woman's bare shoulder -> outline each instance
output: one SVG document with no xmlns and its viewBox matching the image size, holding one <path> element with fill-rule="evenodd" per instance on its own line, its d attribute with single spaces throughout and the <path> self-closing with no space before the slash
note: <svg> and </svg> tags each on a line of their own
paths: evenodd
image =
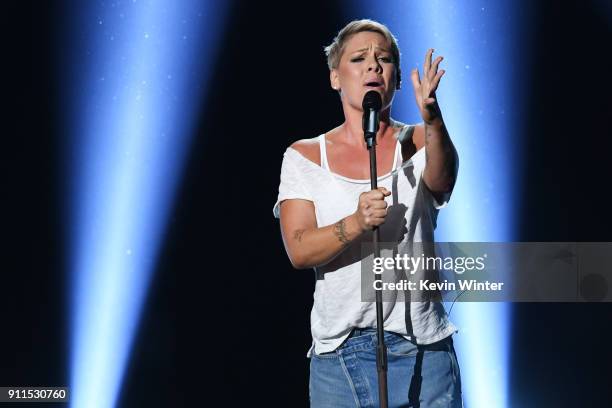
<svg viewBox="0 0 612 408">
<path fill-rule="evenodd" d="M 414 128 L 410 137 L 406 138 L 402 141 L 402 156 L 404 160 L 408 160 L 410 158 L 419 150 L 424 146 L 425 142 L 425 133 L 423 124 L 414 125 Z"/>
<path fill-rule="evenodd" d="M 415 126 L 412 137 L 412 141 L 417 151 L 424 146 L 425 142 L 425 132 L 424 125 L 422 124 L 417 124 L 419 125 L 415 125 Z"/>
<path fill-rule="evenodd" d="M 318 136 L 314 138 L 306 139 L 302 139 L 295 142 L 289 147 L 291 147 L 307 159 L 311 161 L 320 166 L 321 159 L 320 158 L 320 154 L 319 141 Z"/>
</svg>

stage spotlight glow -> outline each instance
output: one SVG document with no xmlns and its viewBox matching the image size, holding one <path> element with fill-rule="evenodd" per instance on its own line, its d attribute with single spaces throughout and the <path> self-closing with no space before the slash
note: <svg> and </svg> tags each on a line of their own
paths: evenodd
<svg viewBox="0 0 612 408">
<path fill-rule="evenodd" d="M 346 2 L 347 19 L 369 17 L 384 23 L 397 35 L 402 53 L 403 89 L 396 94 L 392 116 L 420 123 L 409 76 L 411 68 L 419 67 L 421 74 L 426 49 L 432 48 L 445 57 L 441 67 L 447 71 L 437 93 L 447 126 L 460 155 L 459 177 L 453 193 L 452 204 L 440 212 L 436 240 L 440 242 L 503 242 L 516 240 L 515 217 L 517 212 L 511 205 L 516 202 L 518 187 L 515 183 L 522 175 L 512 163 L 515 142 L 520 131 L 519 89 L 513 81 L 517 69 L 515 59 L 518 53 L 516 12 L 511 2 L 495 2 L 470 1 L 458 3 L 449 1 L 422 2 L 388 1 L 382 8 L 377 1 L 361 0 L 356 8 L 354 2 Z M 500 303 L 456 303 L 450 319 L 460 328 L 460 335 L 456 337 L 456 346 L 461 365 L 465 406 L 472 408 L 504 408 L 508 405 L 507 397 L 510 307 Z"/>
<path fill-rule="evenodd" d="M 63 50 L 62 79 L 65 119 L 67 123 L 67 174 L 70 178 L 68 216 L 72 226 L 70 231 L 71 333 L 71 407 L 113 407 L 117 402 L 124 373 L 169 213 L 192 133 L 197 111 L 203 107 L 201 99 L 216 55 L 215 44 L 223 27 L 226 3 L 209 1 L 118 0 L 103 2 L 66 2 L 65 7 L 65 29 L 61 39 Z"/>
</svg>

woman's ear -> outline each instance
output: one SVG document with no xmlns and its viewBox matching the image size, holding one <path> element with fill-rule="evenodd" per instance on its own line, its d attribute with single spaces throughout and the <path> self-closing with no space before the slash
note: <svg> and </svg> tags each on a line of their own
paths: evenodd
<svg viewBox="0 0 612 408">
<path fill-rule="evenodd" d="M 340 89 L 340 86 L 338 74 L 336 69 L 332 69 L 331 71 L 330 69 L 330 84 L 333 89 L 337 91 L 341 90 Z"/>
</svg>

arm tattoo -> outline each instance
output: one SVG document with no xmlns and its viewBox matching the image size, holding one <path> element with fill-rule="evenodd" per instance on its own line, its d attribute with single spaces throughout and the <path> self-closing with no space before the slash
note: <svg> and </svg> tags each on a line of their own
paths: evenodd
<svg viewBox="0 0 612 408">
<path fill-rule="evenodd" d="M 341 242 L 345 245 L 349 244 L 349 240 L 346 235 L 346 229 L 345 220 L 343 219 L 334 224 L 334 233 L 340 242 Z"/>
<path fill-rule="evenodd" d="M 299 229 L 294 232 L 294 239 L 301 243 L 302 239 L 303 233 L 306 231 L 303 229 Z"/>
</svg>

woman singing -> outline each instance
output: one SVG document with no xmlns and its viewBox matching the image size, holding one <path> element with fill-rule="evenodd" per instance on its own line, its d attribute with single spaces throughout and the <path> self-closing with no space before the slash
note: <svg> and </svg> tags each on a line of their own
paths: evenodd
<svg viewBox="0 0 612 408">
<path fill-rule="evenodd" d="M 363 301 L 361 290 L 361 244 L 370 240 L 372 228 L 379 226 L 381 241 L 405 243 L 433 242 L 437 213 L 448 201 L 456 179 L 458 164 L 457 153 L 447 132 L 435 94 L 444 71 L 438 69 L 442 57 L 433 58 L 433 48 L 426 52 L 422 78 L 416 68 L 410 73 L 417 105 L 423 121 L 423 125 L 406 125 L 392 119 L 390 114 L 394 93 L 401 87 L 400 54 L 396 39 L 385 26 L 370 19 L 350 22 L 325 49 L 330 73 L 330 84 L 339 94 L 345 118 L 341 125 L 315 138 L 297 141 L 286 150 L 282 165 L 278 200 L 274 208 L 275 215 L 279 217 L 285 248 L 293 266 L 298 269 L 315 268 L 316 282 L 311 320 L 312 346 L 307 354 L 310 359 L 310 401 L 312 407 L 375 407 L 379 405 L 376 360 L 376 312 L 374 302 Z M 462 407 L 460 375 L 451 336 L 456 331 L 440 302 L 414 299 L 383 303 L 385 338 L 388 351 L 388 394 L 390 407 Z M 362 102 L 365 94 L 372 89 L 381 94 L 382 100 L 379 129 L 376 135 L 377 155 L 378 189 L 370 190 L 369 156 L 362 129 Z"/>
</svg>

